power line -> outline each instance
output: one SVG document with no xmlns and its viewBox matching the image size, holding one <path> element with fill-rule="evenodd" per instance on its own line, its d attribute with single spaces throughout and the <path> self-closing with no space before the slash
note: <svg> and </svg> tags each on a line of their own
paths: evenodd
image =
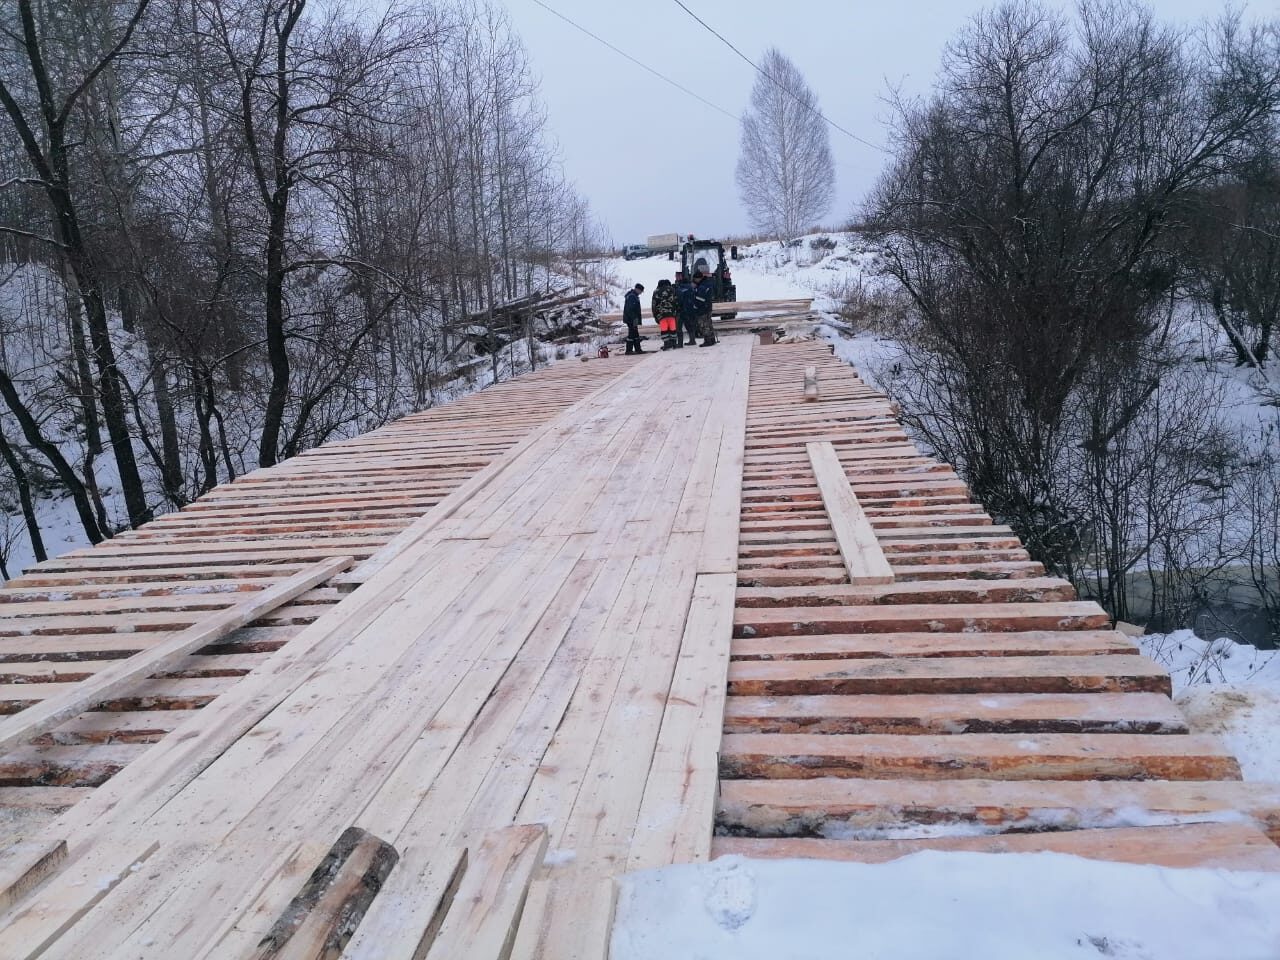
<svg viewBox="0 0 1280 960">
<path fill-rule="evenodd" d="M 889 152 L 883 147 L 868 141 L 844 128 L 830 119 L 821 111 L 807 103 L 749 58 L 731 42 L 707 23 L 680 0 L 673 1 L 703 27 L 716 37 L 750 66 L 798 103 L 835 129 L 861 144 L 882 152 Z"/>
<path fill-rule="evenodd" d="M 639 60 L 565 15 L 552 8 L 540 0 L 533 0 L 534 3 L 631 62 L 647 71 L 675 88 L 723 114 L 736 122 L 741 118 L 680 84 Z"/>
</svg>

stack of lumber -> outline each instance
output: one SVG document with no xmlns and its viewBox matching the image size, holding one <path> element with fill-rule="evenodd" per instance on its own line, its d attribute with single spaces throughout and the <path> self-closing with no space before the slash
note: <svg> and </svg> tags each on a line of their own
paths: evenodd
<svg viewBox="0 0 1280 960">
<path fill-rule="evenodd" d="M 604 958 L 612 910 L 612 877 L 625 870 L 709 857 L 717 778 L 716 766 L 733 610 L 750 341 L 739 337 L 715 351 L 565 365 L 566 375 L 607 381 L 534 436 L 506 452 L 484 484 L 466 482 L 361 564 L 353 591 L 122 772 L 0 861 L 0 956 L 8 958 L 171 957 Z M 384 457 L 471 462 L 461 428 L 420 434 L 409 423 L 382 440 L 397 450 L 357 453 L 373 471 Z M 486 413 L 484 430 L 512 429 L 521 407 L 507 394 L 510 418 Z M 523 384 L 530 396 L 567 385 Z M 665 398 L 661 417 L 653 414 L 653 396 Z"/>
<path fill-rule="evenodd" d="M 571 285 L 558 288 L 532 292 L 468 315 L 462 324 L 455 326 L 452 331 L 459 339 L 451 353 L 455 354 L 464 343 L 483 353 L 489 353 L 518 337 L 533 333 L 541 339 L 557 340 L 566 330 L 586 325 L 593 314 L 584 302 L 602 295 L 602 291 L 587 289 L 575 291 Z M 578 322 L 569 320 L 549 330 L 538 328 L 537 323 L 542 320 L 545 328 L 547 320 L 566 308 L 575 308 L 580 315 Z M 599 323 L 596 319 L 589 324 L 594 327 Z"/>
<path fill-rule="evenodd" d="M 921 455 L 904 434 L 889 403 L 815 343 L 758 347 L 753 358 L 744 472 L 739 577 L 722 755 L 716 854 L 884 860 L 919 849 L 1052 850 L 1137 862 L 1280 870 L 1280 852 L 1261 831 L 1280 840 L 1280 785 L 1241 782 L 1238 764 L 1218 742 L 1192 734 L 1171 699 L 1169 676 L 1113 629 L 1099 606 L 1077 600 L 1068 582 L 1046 576 L 1009 528 L 992 522 L 950 467 Z M 820 400 L 805 403 L 800 385 L 808 365 L 819 368 Z"/>
<path fill-rule="evenodd" d="M 300 592 L 263 607 L 259 598 L 330 557 L 365 560 L 462 486 L 483 481 L 491 465 L 627 369 L 626 364 L 558 365 L 481 392 L 451 406 L 429 409 L 356 439 L 327 444 L 272 469 L 258 470 L 211 492 L 186 508 L 90 549 L 76 550 L 36 566 L 0 588 L 0 713 L 9 717 L 0 721 L 0 840 L 24 833 L 80 800 L 257 667 L 340 600 L 335 568 Z M 177 660 L 160 664 L 125 685 L 115 681 L 87 706 L 50 728 L 16 739 L 8 733 L 28 724 L 24 713 L 50 703 L 65 704 L 99 676 L 159 649 L 181 634 L 249 609 L 253 616 L 243 624 L 216 634 Z"/>
</svg>

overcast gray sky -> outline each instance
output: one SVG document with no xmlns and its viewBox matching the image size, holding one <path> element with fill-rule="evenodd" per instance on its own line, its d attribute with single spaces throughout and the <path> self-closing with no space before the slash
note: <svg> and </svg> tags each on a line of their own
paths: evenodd
<svg viewBox="0 0 1280 960">
<path fill-rule="evenodd" d="M 539 75 L 552 132 L 561 145 L 565 168 L 619 244 L 643 241 L 646 235 L 675 231 L 708 236 L 746 232 L 747 220 L 739 205 L 733 175 L 738 145 L 738 121 L 756 75 L 750 67 L 670 0 L 546 0 L 546 4 L 727 111 L 729 117 L 687 96 L 586 36 L 530 0 L 504 0 Z M 686 5 L 754 60 L 771 44 L 794 60 L 818 96 L 823 112 L 839 125 L 875 144 L 884 143 L 887 111 L 883 98 L 890 83 L 911 94 L 928 91 L 944 44 L 975 12 L 991 5 L 977 0 L 684 0 Z M 837 200 L 827 220 L 841 223 L 875 180 L 885 155 L 831 130 L 837 177 Z M 1155 0 L 1154 7 L 1164 19 L 1188 23 L 1222 12 L 1224 0 Z M 1244 9 L 1259 16 L 1276 14 L 1276 0 L 1256 0 Z"/>
</svg>

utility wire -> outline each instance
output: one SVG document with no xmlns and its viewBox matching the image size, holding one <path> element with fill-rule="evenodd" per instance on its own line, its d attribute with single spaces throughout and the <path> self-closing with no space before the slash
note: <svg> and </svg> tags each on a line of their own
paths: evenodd
<svg viewBox="0 0 1280 960">
<path fill-rule="evenodd" d="M 737 122 L 740 118 L 736 115 L 708 100 L 637 59 L 585 27 L 549 6 L 541 0 L 533 0 L 533 2 L 547 11 L 636 65 L 684 93 L 698 100 Z"/>
<path fill-rule="evenodd" d="M 731 42 L 707 23 L 680 0 L 673 1 L 703 27 L 711 33 L 760 74 L 801 105 L 832 127 L 852 139 L 864 145 L 883 152 L 889 152 L 883 147 L 870 142 L 846 129 L 833 121 L 819 110 L 807 103 L 749 58 Z"/>
</svg>

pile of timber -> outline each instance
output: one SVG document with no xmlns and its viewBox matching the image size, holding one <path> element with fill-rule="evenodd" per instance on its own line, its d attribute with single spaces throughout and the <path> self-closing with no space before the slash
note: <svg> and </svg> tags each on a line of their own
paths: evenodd
<svg viewBox="0 0 1280 960">
<path fill-rule="evenodd" d="M 531 335 L 544 342 L 555 343 L 579 338 L 585 333 L 599 332 L 597 313 L 585 302 L 602 295 L 598 290 L 575 290 L 571 285 L 555 289 L 534 292 L 470 314 L 450 332 L 458 339 L 451 356 L 466 345 L 481 356 L 501 349 L 514 341 Z"/>
<path fill-rule="evenodd" d="M 1218 742 L 1192 733 L 1171 698 L 1168 674 L 1111 627 L 1107 613 L 1032 561 L 1011 529 L 992 521 L 950 466 L 920 454 L 902 430 L 887 399 L 864 384 L 822 344 L 758 346 L 753 356 L 744 469 L 737 597 L 720 763 L 717 854 L 880 861 L 925 848 L 1000 851 L 1048 850 L 1144 863 L 1280 870 L 1280 784 L 1244 783 L 1236 759 Z"/>
</svg>

